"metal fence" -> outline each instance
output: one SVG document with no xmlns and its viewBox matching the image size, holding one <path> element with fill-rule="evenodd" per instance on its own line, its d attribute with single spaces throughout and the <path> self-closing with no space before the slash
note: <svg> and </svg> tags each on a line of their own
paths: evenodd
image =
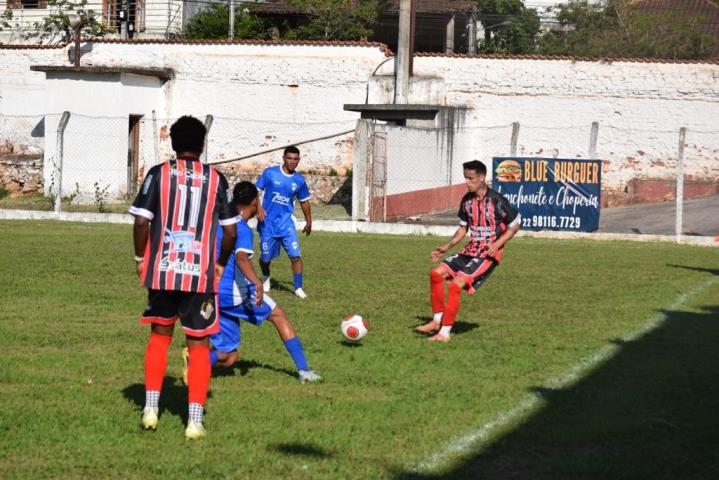
<svg viewBox="0 0 719 480">
<path fill-rule="evenodd" d="M 367 152 L 361 152 L 353 121 L 329 122 L 268 121 L 200 115 L 209 130 L 203 161 L 217 165 L 232 184 L 242 179 L 254 180 L 265 167 L 279 164 L 284 146 L 298 144 L 303 154 L 300 169 L 308 179 L 320 218 L 350 220 L 353 166 L 365 163 L 354 180 L 355 194 L 355 219 L 364 220 L 455 224 L 457 204 L 464 191 L 462 163 L 478 158 L 491 168 L 493 156 L 602 159 L 602 209 L 600 231 L 644 234 L 719 235 L 719 130 L 702 129 L 695 126 L 660 131 L 594 123 L 561 126 L 531 125 L 522 122 L 450 129 L 414 128 L 368 122 Z M 173 155 L 168 131 L 175 119 L 152 114 L 141 116 L 117 117 L 92 117 L 70 113 L 64 116 L 60 113 L 24 117 L 0 115 L 0 191 L 0 208 L 53 208 L 57 211 L 91 209 L 107 210 L 115 204 L 120 212 L 134 195 L 148 169 Z M 34 204 L 23 199 L 34 195 L 48 199 Z"/>
<path fill-rule="evenodd" d="M 602 206 L 600 232 L 676 235 L 719 235 L 719 144 L 719 130 L 684 127 L 659 131 L 639 128 L 627 128 L 590 122 L 583 125 L 551 126 L 517 123 L 480 127 L 466 127 L 448 130 L 404 127 L 370 123 L 367 160 L 365 201 L 358 216 L 373 221 L 392 221 L 455 225 L 458 202 L 464 192 L 462 163 L 477 159 L 488 165 L 490 182 L 493 157 L 539 157 L 565 159 L 598 159 L 602 161 Z"/>
</svg>

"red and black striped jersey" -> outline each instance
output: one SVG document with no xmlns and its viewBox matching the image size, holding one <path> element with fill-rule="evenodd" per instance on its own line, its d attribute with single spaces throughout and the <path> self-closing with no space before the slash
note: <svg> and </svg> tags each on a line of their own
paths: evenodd
<svg viewBox="0 0 719 480">
<path fill-rule="evenodd" d="M 460 253 L 467 256 L 484 258 L 489 244 L 493 242 L 505 232 L 510 225 L 519 224 L 520 217 L 517 211 L 504 196 L 488 187 L 485 197 L 481 198 L 472 193 L 467 193 L 462 199 L 458 214 L 460 225 L 468 227 L 470 241 Z M 500 249 L 494 259 L 500 261 L 503 255 L 503 249 Z"/>
<path fill-rule="evenodd" d="M 171 290 L 202 293 L 214 291 L 215 242 L 218 225 L 228 225 L 236 223 L 238 218 L 231 206 L 231 194 L 225 177 L 214 168 L 190 156 L 165 162 L 150 169 L 130 210 L 131 214 L 148 218 L 151 222 L 148 242 L 145 252 L 145 267 L 141 281 L 147 288 L 159 290 Z"/>
</svg>

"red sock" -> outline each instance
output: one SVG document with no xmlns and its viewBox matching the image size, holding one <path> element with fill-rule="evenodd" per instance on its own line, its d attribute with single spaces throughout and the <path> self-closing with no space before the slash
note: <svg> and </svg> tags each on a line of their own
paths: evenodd
<svg viewBox="0 0 719 480">
<path fill-rule="evenodd" d="M 147 345 L 145 356 L 145 390 L 161 391 L 163 381 L 167 365 L 167 353 L 172 340 L 172 336 L 162 335 L 152 331 Z"/>
<path fill-rule="evenodd" d="M 209 350 L 209 346 L 198 346 L 196 347 L 189 347 L 188 384 L 188 397 L 189 403 L 197 403 L 203 405 L 205 404 L 209 387 L 211 374 L 211 367 Z"/>
<path fill-rule="evenodd" d="M 431 295 L 431 301 L 433 313 L 442 313 L 444 310 L 444 298 L 445 294 L 444 287 L 444 277 L 433 269 L 430 273 Z"/>
<path fill-rule="evenodd" d="M 461 288 L 456 283 L 452 282 L 449 284 L 447 304 L 444 309 L 444 314 L 442 320 L 442 326 L 451 326 L 453 325 L 460 307 L 460 300 Z"/>
</svg>

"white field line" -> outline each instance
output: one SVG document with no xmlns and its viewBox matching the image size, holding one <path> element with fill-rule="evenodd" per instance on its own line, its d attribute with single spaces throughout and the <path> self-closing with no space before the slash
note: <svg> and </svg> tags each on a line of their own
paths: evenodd
<svg viewBox="0 0 719 480">
<path fill-rule="evenodd" d="M 431 473 L 444 466 L 451 460 L 457 456 L 480 450 L 484 447 L 487 440 L 500 428 L 533 412 L 542 402 L 542 398 L 539 394 L 531 393 L 524 396 L 518 404 L 476 429 L 468 431 L 453 439 L 443 448 L 436 451 L 426 460 L 409 466 L 409 470 L 416 473 Z M 573 385 L 591 370 L 610 359 L 620 351 L 621 345 L 608 344 L 589 357 L 580 361 L 563 374 L 544 381 L 542 386 L 554 389 L 566 388 Z M 646 324 L 628 335 L 623 336 L 621 340 L 628 342 L 634 341 L 659 327 L 667 318 L 665 313 L 661 312 L 648 320 Z M 691 290 L 679 295 L 675 300 L 666 310 L 673 310 L 679 307 L 691 297 L 698 294 L 718 281 L 717 277 L 712 277 Z"/>
</svg>

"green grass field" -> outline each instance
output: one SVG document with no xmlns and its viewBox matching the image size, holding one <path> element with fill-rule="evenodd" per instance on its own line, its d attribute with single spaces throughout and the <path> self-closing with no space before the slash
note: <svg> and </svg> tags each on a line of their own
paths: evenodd
<svg viewBox="0 0 719 480">
<path fill-rule="evenodd" d="M 429 252 L 444 238 L 314 233 L 302 243 L 309 300 L 302 301 L 292 296 L 289 263 L 285 257 L 274 263 L 273 275 L 281 284 L 270 294 L 285 308 L 303 340 L 311 366 L 325 377 L 321 385 L 300 385 L 293 375 L 292 364 L 271 324 L 258 329 L 244 324 L 241 359 L 234 369 L 218 371 L 213 379 L 206 418 L 208 439 L 194 443 L 185 442 L 186 390 L 180 383 L 182 334 L 178 331 L 171 349 L 158 432 L 142 432 L 138 426 L 143 402 L 143 357 L 148 328 L 137 323 L 146 297 L 133 274 L 130 226 L 44 222 L 0 221 L 0 273 L 0 339 L 0 478 L 522 478 L 719 478 L 719 367 L 719 249 L 662 244 L 516 239 L 509 245 L 502 265 L 476 296 L 464 296 L 452 344 L 430 344 L 412 330 L 430 316 L 428 293 Z M 492 432 L 485 441 L 419 470 L 416 466 L 460 437 L 500 417 L 530 395 L 540 398 L 539 406 Z M 548 382 L 609 345 L 618 352 L 566 388 L 552 388 Z M 361 313 L 370 323 L 370 335 L 358 346 L 343 344 L 337 326 L 346 313 Z M 631 342 L 621 339 L 664 314 L 662 326 Z"/>
</svg>

